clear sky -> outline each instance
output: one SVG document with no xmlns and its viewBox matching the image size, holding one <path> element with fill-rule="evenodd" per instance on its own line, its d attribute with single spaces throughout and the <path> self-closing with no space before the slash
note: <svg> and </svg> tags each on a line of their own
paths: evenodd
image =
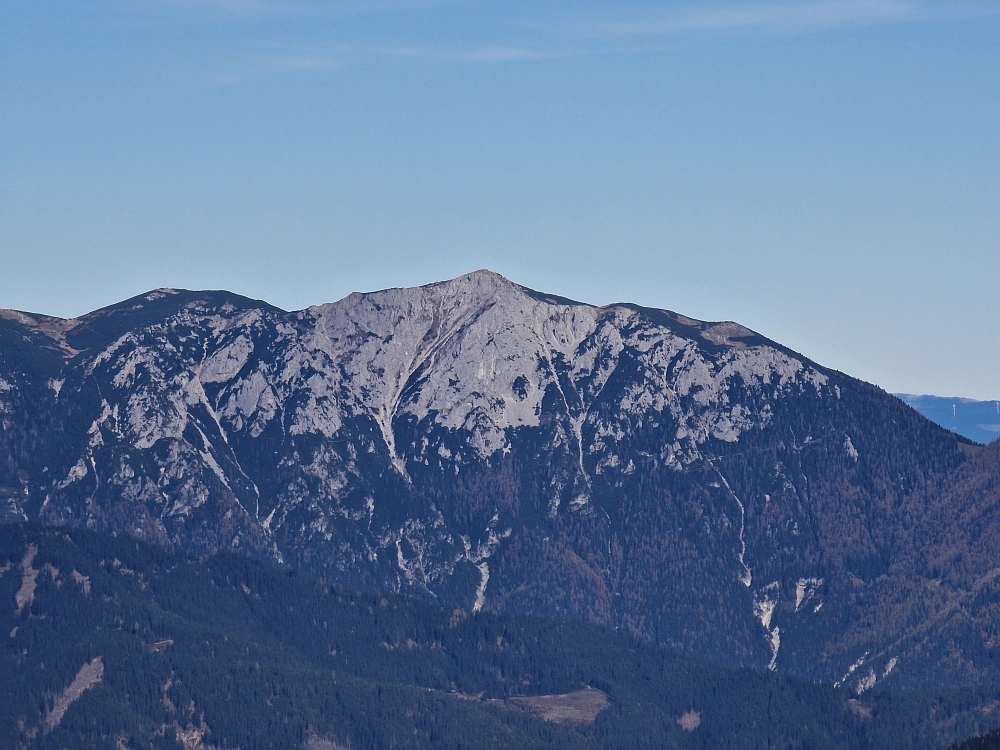
<svg viewBox="0 0 1000 750">
<path fill-rule="evenodd" d="M 778 0 L 770 3 L 435 0 L 0 0 L 0 306 L 70 317 L 156 287 L 226 288 L 291 310 L 340 298 L 352 291 L 426 283 L 486 267 L 530 287 L 598 304 L 629 300 L 709 320 L 734 319 L 829 366 L 892 390 L 995 399 L 1000 391 L 1000 0 Z"/>
</svg>

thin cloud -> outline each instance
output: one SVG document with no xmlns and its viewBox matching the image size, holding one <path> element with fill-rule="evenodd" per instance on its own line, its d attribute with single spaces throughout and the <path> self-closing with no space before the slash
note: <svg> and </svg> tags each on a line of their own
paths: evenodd
<svg viewBox="0 0 1000 750">
<path fill-rule="evenodd" d="M 466 2 L 467 0 L 347 0 L 319 2 L 315 0 L 144 0 L 148 9 L 179 8 L 220 13 L 237 19 L 268 15 L 290 15 L 294 16 L 329 17 L 378 14 L 390 14 L 395 12 L 429 10 L 443 6 Z"/>
<path fill-rule="evenodd" d="M 497 65 L 597 55 L 656 54 L 672 48 L 681 38 L 693 35 L 817 33 L 837 28 L 955 20 L 998 15 L 998 3 L 973 0 L 765 0 L 758 2 L 679 6 L 670 7 L 603 5 L 604 10 L 585 16 L 563 8 L 546 10 L 544 2 L 530 8 L 511 9 L 478 26 L 489 38 L 474 39 L 455 29 L 468 29 L 467 18 L 456 27 L 450 23 L 451 11 L 443 6 L 463 4 L 481 14 L 493 9 L 490 4 L 456 0 L 335 0 L 322 4 L 314 0 L 144 0 L 148 3 L 198 9 L 248 17 L 279 13 L 296 22 L 280 26 L 283 37 L 295 39 L 295 28 L 307 29 L 311 44 L 270 45 L 271 49 L 252 52 L 208 76 L 209 84 L 226 86 L 282 75 L 331 74 L 353 64 L 383 60 L 428 64 L 465 65 Z M 428 20 L 412 26 L 413 38 L 381 43 L 363 38 L 365 31 L 332 17 L 344 13 L 426 12 Z M 549 24 L 531 23 L 529 17 L 548 14 Z M 316 43 L 317 31 L 326 28 L 328 41 Z"/>
<path fill-rule="evenodd" d="M 739 32 L 799 33 L 824 31 L 843 27 L 972 19 L 1000 15 L 1000 9 L 995 2 L 944 0 L 807 0 L 803 2 L 776 2 L 721 5 L 710 7 L 692 7 L 621 17 L 562 27 L 561 32 L 590 39 L 678 35 L 688 33 Z"/>
<path fill-rule="evenodd" d="M 460 54 L 457 59 L 470 62 L 496 63 L 526 61 L 545 59 L 557 56 L 554 52 L 545 52 L 519 47 L 500 45 L 488 45 L 483 47 Z"/>
<path fill-rule="evenodd" d="M 436 9 L 441 6 L 460 4 L 468 0 L 364 0 L 360 2 L 343 2 L 333 3 L 328 6 L 331 10 L 359 14 L 382 13 L 389 13 L 399 11 L 426 10 Z"/>
<path fill-rule="evenodd" d="M 298 56 L 272 57 L 260 60 L 237 69 L 214 71 L 203 78 L 204 82 L 211 87 L 219 86 L 224 87 L 250 83 L 278 75 L 317 73 L 333 73 L 338 71 L 344 66 L 340 60 L 332 57 L 319 55 L 300 55 Z"/>
<path fill-rule="evenodd" d="M 339 48 L 342 55 L 353 57 L 377 57 L 425 61 L 433 62 L 481 64 L 519 62 L 570 56 L 576 53 L 565 51 L 549 51 L 520 46 L 493 44 L 462 48 L 437 45 L 413 45 L 401 44 L 380 46 L 347 46 Z"/>
<path fill-rule="evenodd" d="M 204 76 L 201 82 L 208 87 L 225 87 L 234 86 L 254 80 L 259 77 L 243 73 L 239 73 L 224 71 L 215 71 Z"/>
<path fill-rule="evenodd" d="M 667 35 L 691 32 L 735 31 L 756 29 L 783 32 L 797 32 L 829 29 L 844 26 L 881 24 L 919 18 L 919 10 L 915 3 L 902 0 L 825 0 L 817 2 L 748 5 L 692 9 L 630 20 L 610 21 L 599 25 L 597 30 L 611 36 Z"/>
<path fill-rule="evenodd" d="M 341 69 L 344 65 L 338 60 L 321 56 L 304 56 L 275 59 L 271 61 L 268 67 L 272 70 L 276 71 L 299 72 L 333 72 Z"/>
<path fill-rule="evenodd" d="M 274 0 L 168 0 L 167 5 L 172 7 L 221 12 L 228 15 L 243 17 L 278 14 L 291 12 L 294 8 L 291 4 Z"/>
</svg>

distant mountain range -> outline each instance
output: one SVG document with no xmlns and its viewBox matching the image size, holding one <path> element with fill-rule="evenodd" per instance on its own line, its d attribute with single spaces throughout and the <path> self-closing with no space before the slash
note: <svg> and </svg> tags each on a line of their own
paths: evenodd
<svg viewBox="0 0 1000 750">
<path fill-rule="evenodd" d="M 979 443 L 986 444 L 1000 438 L 1000 401 L 979 401 L 971 399 L 897 393 L 896 396 L 928 418 L 947 429 Z"/>
<path fill-rule="evenodd" d="M 223 291 L 157 290 L 70 321 L 8 310 L 0 314 L 0 496 L 6 519 L 85 527 L 206 554 L 230 550 L 295 567 L 328 580 L 371 591 L 405 592 L 469 612 L 524 613 L 585 619 L 731 666 L 750 666 L 843 685 L 854 691 L 978 684 L 1000 680 L 1000 571 L 994 557 L 1000 541 L 1000 444 L 979 447 L 948 432 L 885 391 L 820 365 L 734 322 L 702 322 L 671 312 L 624 304 L 596 307 L 527 289 L 486 270 L 423 288 L 385 290 L 291 313 Z"/>
</svg>

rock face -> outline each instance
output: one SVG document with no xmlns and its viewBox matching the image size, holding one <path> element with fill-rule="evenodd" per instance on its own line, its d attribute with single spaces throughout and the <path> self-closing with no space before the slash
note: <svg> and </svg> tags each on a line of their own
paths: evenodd
<svg viewBox="0 0 1000 750">
<path fill-rule="evenodd" d="M 815 364 L 735 323 L 703 323 L 670 312 L 625 305 L 595 307 L 530 291 L 486 270 L 430 286 L 352 295 L 338 302 L 291 313 L 229 293 L 159 290 L 69 321 L 4 310 L 0 319 L 0 509 L 7 517 L 83 526 L 204 552 L 234 550 L 287 563 L 347 585 L 415 593 L 456 607 L 583 617 L 733 664 L 767 667 L 864 689 L 890 679 L 899 685 L 973 681 L 992 676 L 989 639 L 930 657 L 922 641 L 953 626 L 954 617 L 924 605 L 925 587 L 914 546 L 935 489 L 949 484 L 975 450 L 883 391 Z M 975 566 L 950 584 L 960 599 L 987 573 Z M 884 598 L 903 601 L 909 620 L 895 625 Z M 941 608 L 954 600 L 936 589 Z"/>
</svg>

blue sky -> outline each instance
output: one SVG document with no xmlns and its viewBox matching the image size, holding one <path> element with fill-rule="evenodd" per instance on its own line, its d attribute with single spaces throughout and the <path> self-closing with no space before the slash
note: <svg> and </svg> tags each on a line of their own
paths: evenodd
<svg viewBox="0 0 1000 750">
<path fill-rule="evenodd" d="M 487 266 L 524 285 L 594 303 L 632 301 L 706 319 L 734 319 L 829 365 L 894 391 L 1000 398 L 1000 2 L 921 0 L 787 0 L 783 2 L 575 2 L 227 0 L 3 0 L 0 9 L 0 306 L 70 317 L 156 287 L 225 288 L 291 309 L 337 299 L 352 291 L 426 283 Z"/>
</svg>

